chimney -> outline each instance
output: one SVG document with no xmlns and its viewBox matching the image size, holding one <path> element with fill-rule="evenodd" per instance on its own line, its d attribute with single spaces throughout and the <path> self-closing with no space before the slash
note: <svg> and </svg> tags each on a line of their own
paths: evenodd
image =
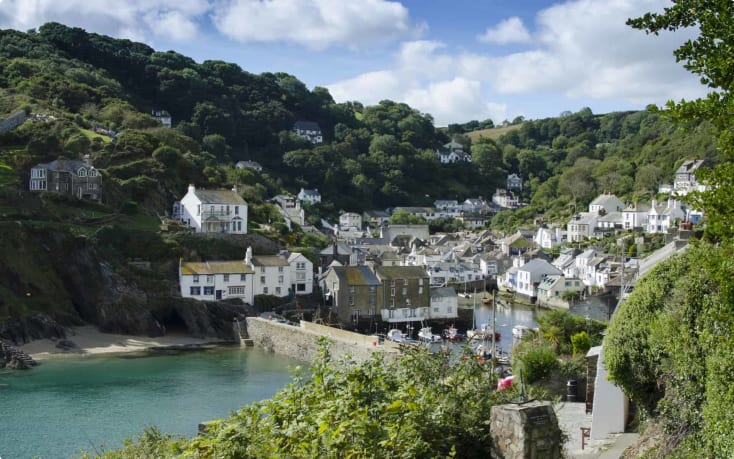
<svg viewBox="0 0 734 459">
<path fill-rule="evenodd" d="M 251 246 L 247 246 L 249 247 L 246 250 L 245 260 L 245 264 L 252 266 L 252 250 Z"/>
<path fill-rule="evenodd" d="M 191 194 L 195 193 L 195 186 L 193 184 L 189 184 L 188 189 L 188 193 L 192 193 Z"/>
</svg>

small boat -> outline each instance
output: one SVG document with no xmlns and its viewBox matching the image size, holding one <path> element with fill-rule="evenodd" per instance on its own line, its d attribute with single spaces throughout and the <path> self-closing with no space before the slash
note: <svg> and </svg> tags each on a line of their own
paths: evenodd
<svg viewBox="0 0 734 459">
<path fill-rule="evenodd" d="M 405 333 L 398 329 L 392 329 L 387 332 L 386 338 L 388 340 L 397 343 L 415 343 L 416 341 Z"/>
<path fill-rule="evenodd" d="M 453 325 L 443 331 L 443 338 L 450 342 L 458 342 L 463 340 L 467 337 L 462 333 L 460 333 Z"/>
<path fill-rule="evenodd" d="M 475 352 L 477 357 L 485 361 L 492 359 L 493 355 L 491 345 L 487 344 L 481 344 L 475 348 Z M 496 348 L 494 359 L 495 364 L 499 365 L 508 366 L 510 365 L 510 361 L 509 356 L 505 353 L 499 348 Z"/>
<path fill-rule="evenodd" d="M 442 336 L 433 333 L 431 327 L 424 327 L 419 330 L 418 335 L 419 340 L 423 342 L 438 342 L 442 340 Z"/>
<path fill-rule="evenodd" d="M 493 334 L 495 341 L 499 341 L 501 338 L 500 332 L 494 331 L 491 324 L 481 324 L 478 329 L 470 330 L 467 331 L 467 338 L 471 340 L 478 339 L 488 340 L 492 340 Z"/>
<path fill-rule="evenodd" d="M 532 328 L 524 325 L 515 325 L 512 330 L 513 338 L 520 340 L 526 335 L 531 332 L 535 332 L 540 331 L 536 328 Z"/>
</svg>

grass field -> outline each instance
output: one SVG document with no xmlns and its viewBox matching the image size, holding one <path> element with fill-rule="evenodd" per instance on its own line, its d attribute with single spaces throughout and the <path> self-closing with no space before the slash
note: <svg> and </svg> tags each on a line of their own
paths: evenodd
<svg viewBox="0 0 734 459">
<path fill-rule="evenodd" d="M 473 131 L 465 134 L 474 141 L 481 137 L 486 137 L 495 140 L 504 134 L 511 131 L 519 128 L 522 125 L 520 124 L 503 127 L 498 127 Z"/>
<path fill-rule="evenodd" d="M 84 129 L 80 129 L 80 130 L 89 140 L 93 140 L 95 138 L 101 138 L 104 143 L 108 143 L 111 142 L 111 138 L 107 136 L 102 135 L 90 130 Z"/>
</svg>

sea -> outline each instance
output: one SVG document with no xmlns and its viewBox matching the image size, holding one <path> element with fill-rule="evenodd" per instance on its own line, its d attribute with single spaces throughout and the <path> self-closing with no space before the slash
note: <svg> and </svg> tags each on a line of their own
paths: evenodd
<svg viewBox="0 0 734 459">
<path fill-rule="evenodd" d="M 254 348 L 224 347 L 211 350 L 73 357 L 45 360 L 35 368 L 26 371 L 0 370 L 0 459 L 51 459 L 77 457 L 86 452 L 93 456 L 107 450 L 121 448 L 125 439 L 138 437 L 147 426 L 156 426 L 164 433 L 194 436 L 200 422 L 227 417 L 233 411 L 242 406 L 271 397 L 290 382 L 295 368 L 308 363 Z M 495 322 L 501 337 L 496 346 L 508 353 L 513 345 L 512 328 L 516 323 L 537 328 L 537 316 L 543 312 L 533 308 L 499 302 L 495 308 L 477 305 L 473 307 L 476 326 Z"/>
<path fill-rule="evenodd" d="M 290 382 L 293 368 L 306 363 L 253 348 L 231 347 L 206 351 L 85 357 L 69 357 L 47 360 L 28 371 L 0 370 L 0 459 L 51 459 L 77 457 L 86 451 L 92 455 L 121 447 L 125 439 L 138 437 L 147 426 L 157 426 L 162 432 L 187 436 L 195 436 L 199 422 L 223 418 L 241 406 L 271 397 Z"/>
</svg>

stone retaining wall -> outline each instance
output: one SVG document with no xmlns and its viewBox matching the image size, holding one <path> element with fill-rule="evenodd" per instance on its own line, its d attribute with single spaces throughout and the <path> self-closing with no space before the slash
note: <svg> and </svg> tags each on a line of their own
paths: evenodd
<svg viewBox="0 0 734 459">
<path fill-rule="evenodd" d="M 330 349 L 333 356 L 339 358 L 348 354 L 358 361 L 368 360 L 376 352 L 384 352 L 396 354 L 398 350 L 393 347 L 380 344 L 377 336 L 369 336 L 303 321 L 297 326 L 290 325 L 257 317 L 247 317 L 247 333 L 256 346 L 274 353 L 287 356 L 309 362 L 313 361 L 318 351 L 318 338 L 324 336 L 332 340 Z"/>
</svg>

